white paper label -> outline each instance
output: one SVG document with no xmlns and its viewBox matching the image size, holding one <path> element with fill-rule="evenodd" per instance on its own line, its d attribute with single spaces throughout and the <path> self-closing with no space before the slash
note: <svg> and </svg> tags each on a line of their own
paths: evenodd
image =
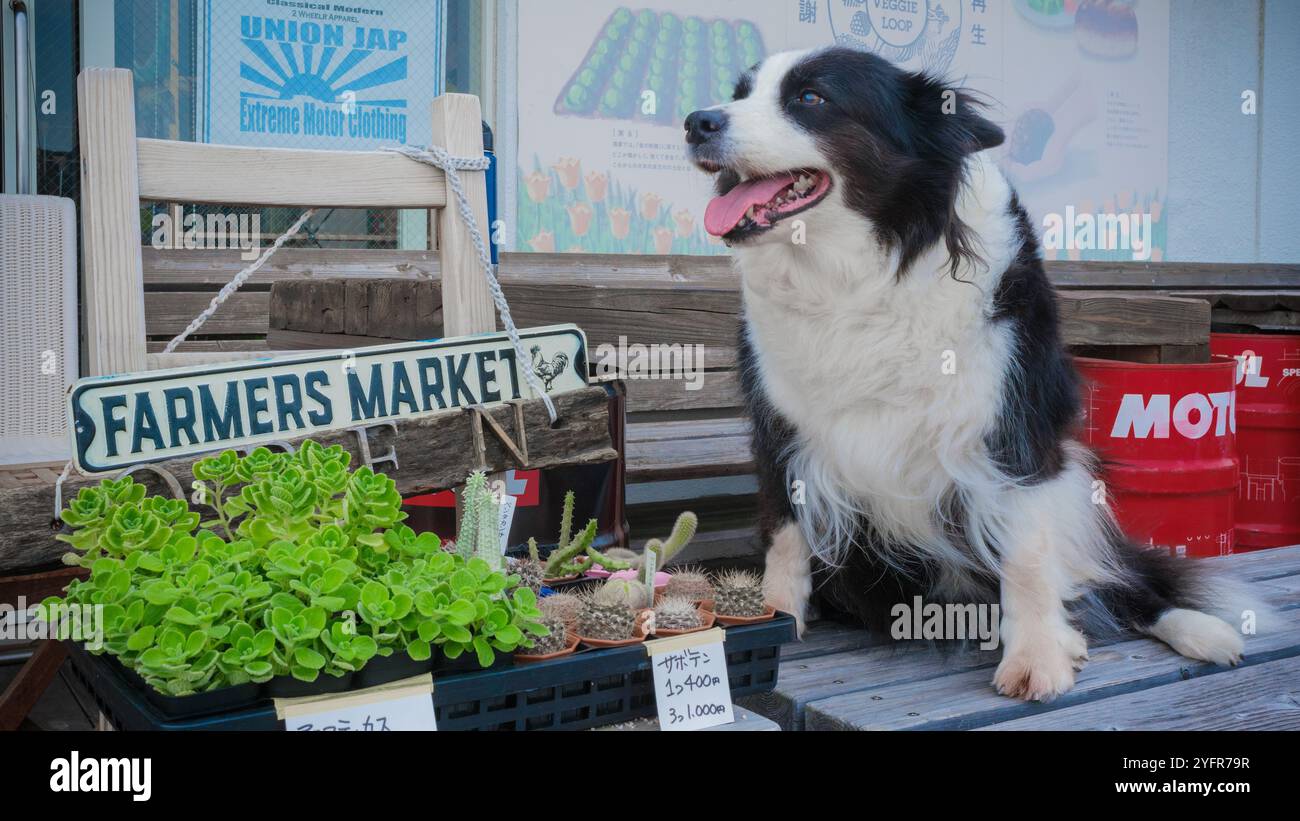
<svg viewBox="0 0 1300 821">
<path fill-rule="evenodd" d="M 651 657 L 660 728 L 666 731 L 680 731 L 697 730 L 734 721 L 724 646 L 724 631 L 715 628 L 699 633 L 648 642 L 647 649 Z"/>
<path fill-rule="evenodd" d="M 277 700 L 277 711 L 284 720 L 287 731 L 432 731 L 437 730 L 430 677 L 426 674 L 423 682 L 400 682 L 365 690 L 314 699 Z"/>
<path fill-rule="evenodd" d="M 286 729 L 292 731 L 432 731 L 436 729 L 433 701 L 430 694 L 405 696 L 373 703 L 324 710 L 320 712 L 286 718 Z"/>
<path fill-rule="evenodd" d="M 508 549 L 510 532 L 513 518 L 517 505 L 517 497 L 505 495 L 500 498 L 498 527 L 500 551 L 503 556 Z"/>
</svg>

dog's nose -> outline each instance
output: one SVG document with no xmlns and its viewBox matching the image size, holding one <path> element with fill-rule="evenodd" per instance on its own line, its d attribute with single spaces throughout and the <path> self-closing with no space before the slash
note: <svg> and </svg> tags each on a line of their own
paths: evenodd
<svg viewBox="0 0 1300 821">
<path fill-rule="evenodd" d="M 706 142 L 723 129 L 727 122 L 727 116 L 724 111 L 713 109 L 708 110 L 699 110 L 692 113 L 685 120 L 686 139 L 689 144 L 698 145 Z"/>
</svg>

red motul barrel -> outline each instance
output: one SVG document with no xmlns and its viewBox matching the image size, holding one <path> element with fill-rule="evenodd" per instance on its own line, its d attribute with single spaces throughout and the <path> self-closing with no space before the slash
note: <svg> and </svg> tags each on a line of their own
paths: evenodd
<svg viewBox="0 0 1300 821">
<path fill-rule="evenodd" d="M 1300 544 L 1300 335 L 1211 334 L 1211 352 L 1237 359 L 1238 436 L 1237 445 L 1242 474 L 1237 499 L 1236 543 L 1239 551 Z"/>
<path fill-rule="evenodd" d="M 1107 495 L 1118 521 L 1128 535 L 1139 543 L 1166 546 L 1176 555 L 1205 557 L 1233 553 L 1236 491 L 1239 471 L 1235 445 L 1235 362 L 1227 358 L 1204 364 L 1147 364 L 1078 358 L 1074 360 L 1083 378 L 1084 419 L 1082 439 L 1102 456 Z"/>
</svg>

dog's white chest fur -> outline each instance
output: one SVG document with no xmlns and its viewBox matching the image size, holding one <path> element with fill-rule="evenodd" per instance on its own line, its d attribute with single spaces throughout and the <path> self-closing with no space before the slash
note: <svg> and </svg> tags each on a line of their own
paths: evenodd
<svg viewBox="0 0 1300 821">
<path fill-rule="evenodd" d="M 737 260 L 743 274 L 746 315 L 764 389 L 773 404 L 798 430 L 799 452 L 792 455 L 792 480 L 822 497 L 814 503 L 857 507 L 888 534 L 914 542 L 935 539 L 936 512 L 945 493 L 955 486 L 978 485 L 989 480 L 984 437 L 996 422 L 1011 345 L 1009 333 L 988 319 L 998 275 L 1004 268 L 1011 222 L 1005 217 L 1006 185 L 996 171 L 981 168 L 991 177 L 988 184 L 973 186 L 962 210 L 986 242 L 988 268 L 959 271 L 962 282 L 950 277 L 941 246 L 922 256 L 905 276 L 895 280 L 892 261 L 880 252 L 858 218 L 833 207 L 812 226 L 805 246 L 771 243 L 738 250 Z M 836 230 L 838 220 L 857 223 L 852 230 Z"/>
</svg>

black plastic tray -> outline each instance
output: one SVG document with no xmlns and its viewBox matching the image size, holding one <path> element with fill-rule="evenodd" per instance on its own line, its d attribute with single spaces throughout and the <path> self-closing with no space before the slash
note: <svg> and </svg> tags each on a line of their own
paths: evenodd
<svg viewBox="0 0 1300 821">
<path fill-rule="evenodd" d="M 586 650 L 557 659 L 520 666 L 438 677 L 433 693 L 438 730 L 578 730 L 650 716 L 656 713 L 650 662 L 642 644 L 619 648 Z M 87 690 L 110 723 L 119 730 L 273 730 L 283 728 L 269 700 L 240 710 L 187 719 L 173 719 L 161 713 L 106 660 L 87 653 L 80 644 L 70 643 L 71 669 L 77 681 Z M 776 686 L 781 644 L 795 639 L 794 617 L 779 612 L 771 621 L 725 628 L 728 671 L 733 698 L 769 691 Z"/>
</svg>

